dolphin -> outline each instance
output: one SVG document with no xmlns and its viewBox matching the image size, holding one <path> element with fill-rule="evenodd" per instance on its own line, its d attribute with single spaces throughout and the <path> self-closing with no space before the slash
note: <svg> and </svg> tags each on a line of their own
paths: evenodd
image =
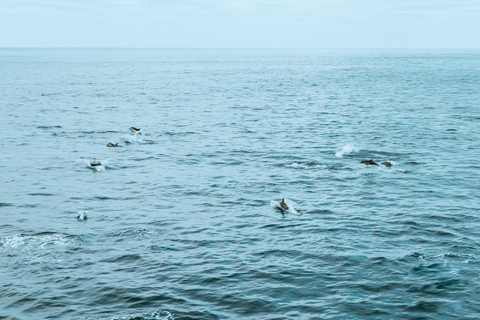
<svg viewBox="0 0 480 320">
<path fill-rule="evenodd" d="M 77 217 L 78 221 L 83 221 L 88 219 L 87 214 L 88 211 L 80 211 L 79 210 L 78 215 Z"/>
<path fill-rule="evenodd" d="M 288 205 L 284 202 L 284 197 L 283 199 L 279 201 L 279 203 L 280 207 L 284 210 L 289 210 L 289 209 Z"/>
<path fill-rule="evenodd" d="M 364 160 L 360 162 L 366 165 L 373 165 L 378 166 L 377 162 L 376 164 L 372 159 L 368 160 Z"/>
</svg>

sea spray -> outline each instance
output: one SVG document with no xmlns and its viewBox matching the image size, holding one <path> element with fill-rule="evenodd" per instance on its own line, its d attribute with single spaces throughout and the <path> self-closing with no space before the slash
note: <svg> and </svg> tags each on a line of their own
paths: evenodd
<svg viewBox="0 0 480 320">
<path fill-rule="evenodd" d="M 350 155 L 354 153 L 358 152 L 358 148 L 352 143 L 347 143 L 346 145 L 342 147 L 342 150 L 335 153 L 335 156 L 339 158 L 343 158 L 344 155 Z"/>
</svg>

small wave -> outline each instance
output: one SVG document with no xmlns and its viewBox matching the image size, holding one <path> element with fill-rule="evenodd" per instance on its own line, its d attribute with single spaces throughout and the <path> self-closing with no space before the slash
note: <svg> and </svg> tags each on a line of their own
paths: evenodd
<svg viewBox="0 0 480 320">
<path fill-rule="evenodd" d="M 108 258 L 101 260 L 100 261 L 100 262 L 113 263 L 127 263 L 135 261 L 142 259 L 140 255 L 138 254 L 126 254 L 120 256 Z"/>
<path fill-rule="evenodd" d="M 425 163 L 413 161 L 408 161 L 406 162 L 405 163 L 405 164 L 410 165 L 425 165 Z"/>
<path fill-rule="evenodd" d="M 155 238 L 158 236 L 157 232 L 153 231 L 143 228 L 139 229 L 128 229 L 118 232 L 112 233 L 111 236 L 118 238 L 130 240 L 151 239 Z"/>
<path fill-rule="evenodd" d="M 289 165 L 287 165 L 287 167 L 297 169 L 318 169 L 323 168 L 323 166 L 315 163 L 315 162 L 302 163 L 300 162 L 294 162 Z"/>
<path fill-rule="evenodd" d="M 95 131 L 95 133 L 100 134 L 106 134 L 117 133 L 121 133 L 120 131 L 114 130 L 106 130 L 104 131 Z"/>
<path fill-rule="evenodd" d="M 55 132 L 51 133 L 51 135 L 56 137 L 59 136 L 64 136 L 68 134 L 68 133 L 64 131 L 62 132 Z"/>
<path fill-rule="evenodd" d="M 480 120 L 480 117 L 478 116 L 461 115 L 458 115 L 454 118 L 468 121 L 476 121 Z"/>
<path fill-rule="evenodd" d="M 95 196 L 90 199 L 105 200 L 118 200 L 118 198 L 115 198 L 103 196 Z"/>
<path fill-rule="evenodd" d="M 13 204 L 9 203 L 0 202 L 0 207 L 13 206 Z"/>
<path fill-rule="evenodd" d="M 142 314 L 132 315 L 124 317 L 118 318 L 118 320 L 175 320 L 175 318 L 172 313 L 162 310 L 164 311 L 158 311 L 148 314 Z"/>
<path fill-rule="evenodd" d="M 344 155 L 350 155 L 355 153 L 359 151 L 359 149 L 352 143 L 347 143 L 346 145 L 342 147 L 342 150 L 335 153 L 335 156 L 339 158 L 343 158 Z"/>
<path fill-rule="evenodd" d="M 162 135 L 173 136 L 185 136 L 194 134 L 198 134 L 195 132 L 183 132 L 169 131 L 166 131 L 162 132 Z"/>
<path fill-rule="evenodd" d="M 159 310 L 161 311 L 156 311 L 149 313 L 140 313 L 121 316 L 117 316 L 113 318 L 103 318 L 93 317 L 95 318 L 85 317 L 75 318 L 75 320 L 98 320 L 102 319 L 109 320 L 174 320 L 176 319 L 172 313 L 168 311 L 164 310 Z M 183 316 L 182 319 L 184 319 Z"/>
<path fill-rule="evenodd" d="M 62 128 L 62 126 L 58 125 L 54 126 L 54 125 L 50 126 L 37 126 L 37 128 L 42 129 L 48 130 L 49 129 L 53 129 Z"/>
</svg>

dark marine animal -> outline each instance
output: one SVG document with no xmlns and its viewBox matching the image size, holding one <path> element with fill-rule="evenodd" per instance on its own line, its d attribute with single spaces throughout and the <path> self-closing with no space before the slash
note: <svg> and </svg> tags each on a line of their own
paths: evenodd
<svg viewBox="0 0 480 320">
<path fill-rule="evenodd" d="M 287 204 L 285 203 L 284 198 L 283 199 L 279 201 L 279 203 L 280 207 L 284 210 L 289 210 L 289 208 Z"/>
<path fill-rule="evenodd" d="M 388 167 L 391 167 L 393 165 L 389 162 L 385 161 L 386 162 L 382 162 L 382 164 Z"/>
<path fill-rule="evenodd" d="M 91 168 L 92 167 L 101 166 L 101 163 L 99 162 L 94 161 L 90 163 Z"/>
<path fill-rule="evenodd" d="M 87 214 L 88 211 L 81 211 L 83 212 L 78 212 L 77 220 L 79 221 L 83 221 L 88 219 Z"/>
<path fill-rule="evenodd" d="M 115 143 L 109 143 L 108 142 L 107 147 L 117 147 L 118 145 L 118 143 L 113 144 Z"/>
<path fill-rule="evenodd" d="M 130 130 L 135 133 L 139 132 L 140 130 L 140 128 L 130 127 Z"/>
<path fill-rule="evenodd" d="M 360 162 L 363 164 L 368 165 L 373 165 L 378 166 L 377 162 L 376 164 L 372 159 L 368 160 L 364 160 Z"/>
</svg>

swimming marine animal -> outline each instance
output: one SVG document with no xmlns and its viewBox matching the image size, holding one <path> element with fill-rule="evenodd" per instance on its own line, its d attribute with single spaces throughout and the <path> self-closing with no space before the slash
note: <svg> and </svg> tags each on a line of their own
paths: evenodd
<svg viewBox="0 0 480 320">
<path fill-rule="evenodd" d="M 139 132 L 140 130 L 140 128 L 130 127 L 130 130 L 135 133 Z"/>
<path fill-rule="evenodd" d="M 378 166 L 377 162 L 376 164 L 372 159 L 368 160 L 364 160 L 360 162 L 366 165 L 373 165 Z"/>
<path fill-rule="evenodd" d="M 112 144 L 114 143 L 109 143 L 108 142 L 107 147 L 114 147 L 118 146 L 118 143 Z"/>
<path fill-rule="evenodd" d="M 289 210 L 289 208 L 287 204 L 285 203 L 284 198 L 283 199 L 279 201 L 279 203 L 280 207 L 284 210 Z"/>
<path fill-rule="evenodd" d="M 101 163 L 99 162 L 94 161 L 90 163 L 91 168 L 92 167 L 101 166 Z"/>
<path fill-rule="evenodd" d="M 87 212 L 89 211 L 79 211 L 78 214 L 77 219 L 78 221 L 82 221 L 87 220 L 88 216 L 87 218 Z"/>
<path fill-rule="evenodd" d="M 391 167 L 393 165 L 389 162 L 385 161 L 386 162 L 382 162 L 382 164 L 388 167 Z"/>
</svg>

